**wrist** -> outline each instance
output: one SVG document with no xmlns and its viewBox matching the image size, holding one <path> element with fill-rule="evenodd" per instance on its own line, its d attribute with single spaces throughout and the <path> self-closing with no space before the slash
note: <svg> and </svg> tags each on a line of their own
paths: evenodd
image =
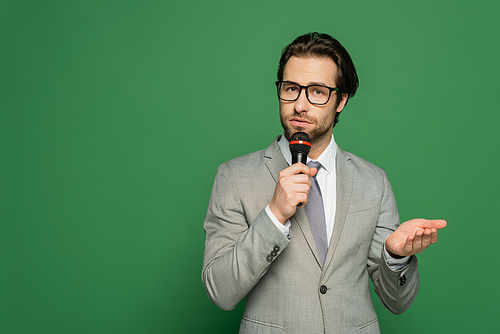
<svg viewBox="0 0 500 334">
<path fill-rule="evenodd" d="M 401 259 L 405 257 L 406 256 L 401 256 L 394 253 L 386 249 L 386 250 L 389 255 L 390 256 L 395 259 Z"/>
<path fill-rule="evenodd" d="M 390 237 L 391 236 L 388 236 L 385 241 L 384 244 L 384 248 L 387 254 L 394 259 L 401 259 L 405 257 L 406 256 L 399 255 L 390 250 L 387 244 L 387 242 Z"/>
<path fill-rule="evenodd" d="M 288 219 L 279 214 L 277 209 L 276 208 L 273 204 L 272 202 L 268 205 L 272 214 L 276 219 L 280 223 L 284 226 Z"/>
</svg>

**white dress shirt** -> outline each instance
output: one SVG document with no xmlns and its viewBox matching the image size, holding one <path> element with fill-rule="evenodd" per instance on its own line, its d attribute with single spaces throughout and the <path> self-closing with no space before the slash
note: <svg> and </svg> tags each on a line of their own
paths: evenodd
<svg viewBox="0 0 500 334">
<path fill-rule="evenodd" d="M 328 245 L 329 245 L 334 226 L 336 207 L 336 162 L 337 146 L 332 133 L 332 138 L 328 146 L 315 161 L 318 161 L 323 166 L 319 170 L 316 177 L 321 191 L 325 212 Z M 401 269 L 409 263 L 409 257 L 405 257 L 401 259 L 395 259 L 391 257 L 385 248 L 385 241 L 384 246 L 385 257 L 388 264 L 393 270 Z M 265 209 L 269 217 L 282 233 L 288 236 L 291 224 L 288 219 L 284 225 L 279 222 L 271 211 L 268 205 Z M 292 156 L 289 147 L 289 143 L 283 134 L 279 141 L 280 150 L 288 164 L 291 165 Z M 308 156 L 307 162 L 312 161 Z"/>
</svg>

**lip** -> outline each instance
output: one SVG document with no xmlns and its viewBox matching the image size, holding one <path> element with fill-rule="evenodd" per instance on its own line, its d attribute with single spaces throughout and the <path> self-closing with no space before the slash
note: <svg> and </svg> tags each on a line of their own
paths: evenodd
<svg viewBox="0 0 500 334">
<path fill-rule="evenodd" d="M 289 121 L 291 125 L 298 127 L 303 127 L 312 125 L 313 123 L 304 119 L 296 117 L 294 117 L 289 120 Z"/>
</svg>

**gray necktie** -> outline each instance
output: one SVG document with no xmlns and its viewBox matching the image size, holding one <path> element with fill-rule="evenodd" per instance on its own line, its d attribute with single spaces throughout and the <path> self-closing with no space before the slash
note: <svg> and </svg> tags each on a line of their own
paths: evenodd
<svg viewBox="0 0 500 334">
<path fill-rule="evenodd" d="M 311 187 L 309 191 L 308 201 L 304 208 L 309 221 L 310 226 L 314 239 L 320 260 L 322 265 L 324 264 L 328 248 L 325 213 L 321 191 L 318 183 L 316 179 L 316 175 L 311 178 Z M 318 170 L 323 166 L 318 161 L 310 161 L 307 165 L 311 168 L 317 168 Z"/>
</svg>

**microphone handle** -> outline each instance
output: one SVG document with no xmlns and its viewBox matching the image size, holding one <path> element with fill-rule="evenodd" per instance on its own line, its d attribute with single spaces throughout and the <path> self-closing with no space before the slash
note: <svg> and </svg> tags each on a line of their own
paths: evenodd
<svg viewBox="0 0 500 334">
<path fill-rule="evenodd" d="M 292 155 L 292 164 L 298 163 L 299 162 L 305 164 L 307 164 L 307 159 L 308 153 L 302 152 L 297 152 L 293 154 Z"/>
<path fill-rule="evenodd" d="M 292 164 L 298 163 L 298 162 L 302 163 L 306 165 L 307 163 L 307 159 L 308 153 L 302 152 L 294 152 L 296 153 L 292 154 Z M 304 205 L 301 203 L 300 203 L 296 206 L 301 207 Z"/>
</svg>

